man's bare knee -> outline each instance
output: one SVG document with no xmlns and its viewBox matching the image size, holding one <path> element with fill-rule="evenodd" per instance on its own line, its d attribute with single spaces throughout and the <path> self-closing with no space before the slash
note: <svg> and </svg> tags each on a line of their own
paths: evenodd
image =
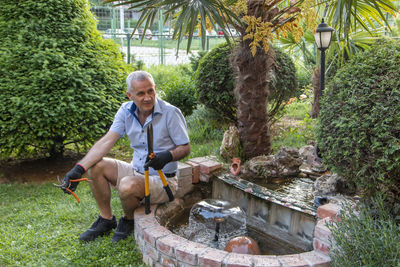
<svg viewBox="0 0 400 267">
<path fill-rule="evenodd" d="M 88 175 L 91 180 L 95 180 L 99 178 L 105 178 L 111 182 L 113 184 L 117 183 L 116 182 L 118 170 L 114 160 L 109 158 L 103 158 L 103 159 L 99 161 L 91 167 L 88 171 Z"/>
<path fill-rule="evenodd" d="M 119 195 L 121 199 L 125 199 L 134 196 L 140 199 L 144 196 L 142 196 L 142 191 L 143 191 L 142 187 L 144 187 L 141 180 L 135 177 L 129 176 L 122 178 L 119 183 L 118 189 Z"/>
</svg>

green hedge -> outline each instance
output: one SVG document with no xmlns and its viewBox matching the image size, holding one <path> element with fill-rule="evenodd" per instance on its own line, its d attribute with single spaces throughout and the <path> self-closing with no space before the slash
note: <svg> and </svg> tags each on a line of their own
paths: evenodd
<svg viewBox="0 0 400 267">
<path fill-rule="evenodd" d="M 185 116 L 191 115 L 194 109 L 196 108 L 197 104 L 196 90 L 193 82 L 190 78 L 186 77 L 176 77 L 171 79 L 162 86 L 160 92 L 162 99 L 179 108 Z"/>
<path fill-rule="evenodd" d="M 399 214 L 400 210 L 395 203 L 399 201 L 400 185 L 400 72 L 400 41 L 386 41 L 380 42 L 370 49 L 358 55 L 344 67 L 340 69 L 325 91 L 322 100 L 317 135 L 318 143 L 322 153 L 325 164 L 332 170 L 343 176 L 353 188 L 359 189 L 361 193 L 370 196 L 382 191 L 386 193 L 393 206 L 394 212 Z"/>
<path fill-rule="evenodd" d="M 3 156 L 16 155 L 26 155 L 35 152 L 51 156 L 58 156 L 62 154 L 67 144 L 89 144 L 106 132 L 119 106 L 124 99 L 125 84 L 124 82 L 128 69 L 117 46 L 111 41 L 103 40 L 97 30 L 94 16 L 91 14 L 87 0 L 27 0 L 22 3 L 12 0 L 3 0 L 0 6 L 0 119 L 0 152 Z"/>
</svg>

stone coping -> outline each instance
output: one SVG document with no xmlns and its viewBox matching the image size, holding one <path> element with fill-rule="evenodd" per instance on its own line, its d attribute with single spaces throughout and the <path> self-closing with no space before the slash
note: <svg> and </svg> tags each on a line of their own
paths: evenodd
<svg viewBox="0 0 400 267">
<path fill-rule="evenodd" d="M 163 266 L 216 266 L 227 267 L 240 266 L 257 267 L 290 266 L 294 267 L 305 266 L 310 266 L 321 267 L 330 266 L 329 247 L 329 241 L 330 233 L 325 224 L 327 220 L 331 220 L 332 212 L 335 211 L 330 204 L 329 211 L 329 216 L 318 221 L 315 229 L 313 246 L 315 247 L 313 251 L 298 254 L 284 255 L 247 255 L 227 252 L 213 248 L 208 247 L 202 244 L 190 241 L 173 233 L 159 224 L 155 217 L 156 204 L 151 207 L 152 212 L 146 215 L 142 206 L 135 210 L 135 239 L 143 255 L 143 261 L 150 266 L 154 267 Z M 326 205 L 319 207 L 323 209 Z M 319 212 L 322 214 L 328 212 Z"/>
<path fill-rule="evenodd" d="M 304 203 L 293 202 L 293 201 L 279 193 L 251 182 L 234 176 L 229 174 L 223 174 L 216 177 L 222 180 L 227 183 L 239 189 L 255 196 L 264 200 L 269 201 L 282 206 L 288 207 L 292 209 L 300 211 L 313 216 L 316 216 L 316 209 Z"/>
</svg>

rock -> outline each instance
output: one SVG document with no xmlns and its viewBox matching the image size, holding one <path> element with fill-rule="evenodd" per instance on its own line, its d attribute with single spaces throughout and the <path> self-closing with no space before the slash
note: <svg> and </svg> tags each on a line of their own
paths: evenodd
<svg viewBox="0 0 400 267">
<path fill-rule="evenodd" d="M 233 158 L 234 157 L 238 157 L 241 149 L 238 129 L 234 126 L 230 126 L 228 130 L 226 131 L 225 131 L 220 149 L 220 154 L 224 159 L 229 160 Z"/>
<path fill-rule="evenodd" d="M 311 145 L 307 145 L 302 147 L 299 149 L 299 154 L 303 161 L 305 161 L 308 165 L 312 165 L 316 158 L 315 147 Z"/>
<path fill-rule="evenodd" d="M 315 192 L 314 190 L 313 194 L 319 196 L 333 195 L 339 193 L 341 188 L 343 188 L 343 184 L 344 182 L 342 177 L 334 173 L 330 173 L 332 174 L 327 174 L 323 175 L 316 179 L 314 186 Z"/>
<path fill-rule="evenodd" d="M 302 163 L 302 159 L 300 157 L 297 149 L 288 147 L 282 147 L 277 153 L 276 155 L 261 156 L 255 157 L 251 159 L 246 163 L 246 167 L 248 171 L 253 174 L 254 177 L 263 178 L 290 177 L 297 176 L 299 172 L 299 167 Z"/>
</svg>

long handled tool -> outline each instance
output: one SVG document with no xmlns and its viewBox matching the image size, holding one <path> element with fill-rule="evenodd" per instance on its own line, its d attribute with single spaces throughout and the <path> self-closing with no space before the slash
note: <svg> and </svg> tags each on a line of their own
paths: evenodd
<svg viewBox="0 0 400 267">
<path fill-rule="evenodd" d="M 73 191 L 68 188 L 69 186 L 70 185 L 66 185 L 63 180 L 62 181 L 58 175 L 57 178 L 59 182 L 59 184 L 52 184 L 56 187 L 67 190 L 68 192 L 74 196 L 78 203 L 80 203 L 80 199 L 78 197 Z M 89 182 L 88 178 L 82 178 L 80 179 L 70 180 L 70 184 L 72 182 L 79 182 L 84 181 Z"/>
<path fill-rule="evenodd" d="M 153 129 L 152 124 L 149 124 L 147 130 L 148 153 L 148 156 L 145 163 L 144 167 L 145 171 L 144 170 L 145 176 L 145 213 L 148 214 L 151 212 L 150 207 L 150 203 L 149 182 L 149 165 L 152 159 L 153 159 L 157 156 L 156 155 L 153 151 Z M 162 171 L 163 170 L 157 170 L 158 173 L 160 177 L 164 188 L 169 198 L 169 201 L 173 201 L 174 197 L 172 192 L 166 180 L 165 176 Z"/>
</svg>

